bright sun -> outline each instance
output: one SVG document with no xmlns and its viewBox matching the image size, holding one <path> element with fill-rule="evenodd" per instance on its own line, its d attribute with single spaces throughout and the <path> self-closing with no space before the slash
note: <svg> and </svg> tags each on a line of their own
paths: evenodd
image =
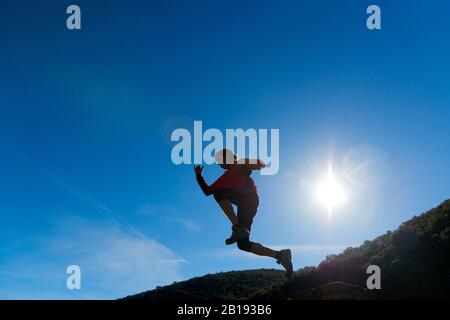
<svg viewBox="0 0 450 320">
<path fill-rule="evenodd" d="M 315 191 L 315 195 L 318 202 L 326 208 L 328 209 L 328 213 L 331 214 L 332 209 L 337 206 L 343 204 L 347 199 L 347 195 L 342 185 L 338 182 L 333 173 L 331 165 L 329 166 L 327 174 L 321 182 L 317 186 Z"/>
</svg>

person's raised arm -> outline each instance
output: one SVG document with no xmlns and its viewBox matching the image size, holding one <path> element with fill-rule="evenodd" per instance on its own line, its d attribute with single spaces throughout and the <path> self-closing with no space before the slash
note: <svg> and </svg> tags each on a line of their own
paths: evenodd
<svg viewBox="0 0 450 320">
<path fill-rule="evenodd" d="M 212 194 L 213 193 L 209 185 L 207 184 L 202 175 L 203 166 L 199 165 L 195 166 L 194 165 L 195 176 L 196 174 L 196 179 L 200 187 L 205 195 L 208 196 Z"/>
</svg>

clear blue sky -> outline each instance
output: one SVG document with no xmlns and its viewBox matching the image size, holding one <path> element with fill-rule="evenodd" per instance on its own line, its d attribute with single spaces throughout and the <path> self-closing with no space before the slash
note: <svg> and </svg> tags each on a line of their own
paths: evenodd
<svg viewBox="0 0 450 320">
<path fill-rule="evenodd" d="M 278 128 L 280 132 L 280 171 L 276 176 L 254 176 L 262 201 L 252 231 L 252 239 L 277 247 L 292 246 L 295 268 L 317 264 L 327 255 L 394 229 L 402 222 L 446 200 L 450 186 L 450 89 L 449 1 L 375 1 L 382 9 L 382 31 L 369 31 L 365 26 L 367 1 L 249 1 L 75 1 L 82 9 L 82 31 L 68 31 L 65 26 L 67 1 L 0 1 L 0 294 L 0 298 L 114 298 L 207 273 L 240 269 L 279 267 L 268 258 L 255 258 L 224 245 L 230 227 L 211 197 L 206 199 L 196 185 L 191 166 L 175 166 L 171 161 L 170 133 L 178 127 L 192 128 L 193 120 L 202 120 L 205 128 Z M 335 211 L 331 220 L 315 202 L 310 192 L 330 161 L 339 175 L 359 161 L 366 163 L 362 175 L 348 187 L 349 200 Z M 77 263 L 82 269 L 82 290 L 70 291 L 65 288 L 66 266 Z M 207 167 L 204 175 L 210 183 L 220 174 L 219 168 Z"/>
</svg>

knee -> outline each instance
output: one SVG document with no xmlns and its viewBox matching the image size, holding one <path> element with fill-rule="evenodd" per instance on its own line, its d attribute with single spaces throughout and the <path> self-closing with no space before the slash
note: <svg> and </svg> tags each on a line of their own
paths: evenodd
<svg viewBox="0 0 450 320">
<path fill-rule="evenodd" d="M 253 243 L 247 239 L 243 240 L 241 240 L 237 242 L 237 246 L 240 250 L 248 252 L 250 252 L 251 247 Z"/>
</svg>

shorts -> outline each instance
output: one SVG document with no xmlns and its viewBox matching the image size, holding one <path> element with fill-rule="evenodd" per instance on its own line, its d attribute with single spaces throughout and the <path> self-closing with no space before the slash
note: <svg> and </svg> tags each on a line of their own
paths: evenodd
<svg viewBox="0 0 450 320">
<path fill-rule="evenodd" d="M 237 206 L 237 216 L 239 224 L 247 228 L 250 233 L 250 231 L 254 216 L 256 215 L 259 204 L 259 198 L 256 192 L 250 191 L 244 191 L 237 189 L 219 189 L 213 193 L 215 200 L 218 202 L 222 200 L 227 199 L 233 204 Z"/>
</svg>

